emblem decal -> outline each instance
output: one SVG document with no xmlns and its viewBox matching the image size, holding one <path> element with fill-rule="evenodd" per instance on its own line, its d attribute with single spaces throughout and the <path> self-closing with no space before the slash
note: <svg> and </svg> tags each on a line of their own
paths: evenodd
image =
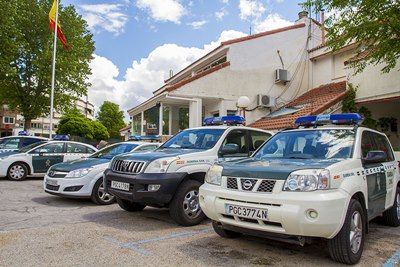
<svg viewBox="0 0 400 267">
<path fill-rule="evenodd" d="M 248 190 L 250 190 L 253 185 L 251 181 L 249 180 L 245 180 L 243 183 L 243 189 Z"/>
</svg>

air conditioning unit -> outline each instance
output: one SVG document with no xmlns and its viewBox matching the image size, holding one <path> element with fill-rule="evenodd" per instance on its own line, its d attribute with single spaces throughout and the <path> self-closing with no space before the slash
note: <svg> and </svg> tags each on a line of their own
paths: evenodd
<svg viewBox="0 0 400 267">
<path fill-rule="evenodd" d="M 275 83 L 286 83 L 286 82 L 290 81 L 290 72 L 288 70 L 284 69 L 276 69 L 275 74 Z"/>
<path fill-rule="evenodd" d="M 274 107 L 275 105 L 275 98 L 272 97 L 268 95 L 258 94 L 257 97 L 257 106 L 260 107 Z"/>
</svg>

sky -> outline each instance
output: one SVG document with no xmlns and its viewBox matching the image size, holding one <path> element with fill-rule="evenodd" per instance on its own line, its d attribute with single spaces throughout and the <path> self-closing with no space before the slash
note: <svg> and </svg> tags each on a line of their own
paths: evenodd
<svg viewBox="0 0 400 267">
<path fill-rule="evenodd" d="M 96 113 L 105 100 L 116 103 L 125 115 L 125 122 L 129 120 L 128 110 L 150 98 L 156 90 L 163 86 L 165 80 L 169 78 L 170 72 L 177 73 L 181 70 L 220 45 L 222 41 L 228 40 L 291 25 L 298 19 L 298 13 L 303 9 L 297 4 L 304 1 L 290 0 L 61 0 L 60 4 L 64 6 L 73 5 L 79 14 L 87 21 L 88 29 L 92 32 L 95 43 L 94 59 L 89 63 L 93 74 L 88 78 L 91 85 L 88 90 L 88 96 L 89 102 L 94 103 Z"/>
</svg>

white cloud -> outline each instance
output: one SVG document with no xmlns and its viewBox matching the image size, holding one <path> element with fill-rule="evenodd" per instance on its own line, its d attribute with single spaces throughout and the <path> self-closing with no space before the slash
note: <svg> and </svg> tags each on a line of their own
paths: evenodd
<svg viewBox="0 0 400 267">
<path fill-rule="evenodd" d="M 197 21 L 190 23 L 187 24 L 189 25 L 194 29 L 199 29 L 203 26 L 209 22 L 205 20 L 201 20 L 203 21 Z"/>
<path fill-rule="evenodd" d="M 124 27 L 128 20 L 128 16 L 120 11 L 122 5 L 116 4 L 100 4 L 96 5 L 80 5 L 79 8 L 82 12 L 82 16 L 87 22 L 90 30 L 94 32 L 98 32 L 102 29 L 117 35 L 124 31 Z"/>
<path fill-rule="evenodd" d="M 279 14 L 269 14 L 267 18 L 260 22 L 255 26 L 255 31 L 256 33 L 259 32 L 267 31 L 292 25 L 293 25 L 293 22 L 288 21 L 281 18 Z"/>
<path fill-rule="evenodd" d="M 168 79 L 171 70 L 175 73 L 180 71 L 213 49 L 219 46 L 222 41 L 238 38 L 247 35 L 241 32 L 231 30 L 222 32 L 217 41 L 207 44 L 202 48 L 188 47 L 184 47 L 173 44 L 165 44 L 154 49 L 147 58 L 143 58 L 138 61 L 133 61 L 132 66 L 126 70 L 123 80 L 117 80 L 119 73 L 118 68 L 107 58 L 96 55 L 90 64 L 92 71 L 89 81 L 92 85 L 89 89 L 89 101 L 95 105 L 96 112 L 106 99 L 117 104 L 126 116 L 125 120 L 128 121 L 128 115 L 126 111 L 149 99 L 153 94 L 153 92 L 164 85 L 164 80 Z"/>
<path fill-rule="evenodd" d="M 265 13 L 266 9 L 263 4 L 259 1 L 245 0 L 240 0 L 239 4 L 240 14 L 240 18 L 243 20 L 247 20 L 256 21 Z"/>
<path fill-rule="evenodd" d="M 223 9 L 222 9 L 219 11 L 215 12 L 215 16 L 217 20 L 217 21 L 221 21 L 224 19 L 222 18 L 229 14 L 228 11 L 227 11 Z"/>
<path fill-rule="evenodd" d="M 184 7 L 180 4 L 178 0 L 136 0 L 136 6 L 141 9 L 149 11 L 152 18 L 157 21 L 168 21 L 173 22 L 179 25 L 181 17 L 185 15 L 186 11 Z"/>
</svg>

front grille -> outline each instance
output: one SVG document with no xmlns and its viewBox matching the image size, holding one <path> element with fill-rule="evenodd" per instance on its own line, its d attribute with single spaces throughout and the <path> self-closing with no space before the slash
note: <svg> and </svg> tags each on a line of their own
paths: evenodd
<svg viewBox="0 0 400 267">
<path fill-rule="evenodd" d="M 57 171 L 51 170 L 50 170 L 47 175 L 50 177 L 55 178 L 63 178 L 69 173 L 67 172 Z"/>
<path fill-rule="evenodd" d="M 275 180 L 258 179 L 254 178 L 245 178 L 227 177 L 227 189 L 234 190 L 244 191 L 261 192 L 268 193 L 272 192 L 276 182 Z"/>
<path fill-rule="evenodd" d="M 143 171 L 145 164 L 146 163 L 142 161 L 124 160 L 116 160 L 113 162 L 112 169 L 112 170 L 116 172 L 127 173 L 131 173 L 135 174 L 140 173 Z"/>
<path fill-rule="evenodd" d="M 46 185 L 46 189 L 54 191 L 58 191 L 60 186 L 55 186 L 47 184 Z"/>
</svg>

